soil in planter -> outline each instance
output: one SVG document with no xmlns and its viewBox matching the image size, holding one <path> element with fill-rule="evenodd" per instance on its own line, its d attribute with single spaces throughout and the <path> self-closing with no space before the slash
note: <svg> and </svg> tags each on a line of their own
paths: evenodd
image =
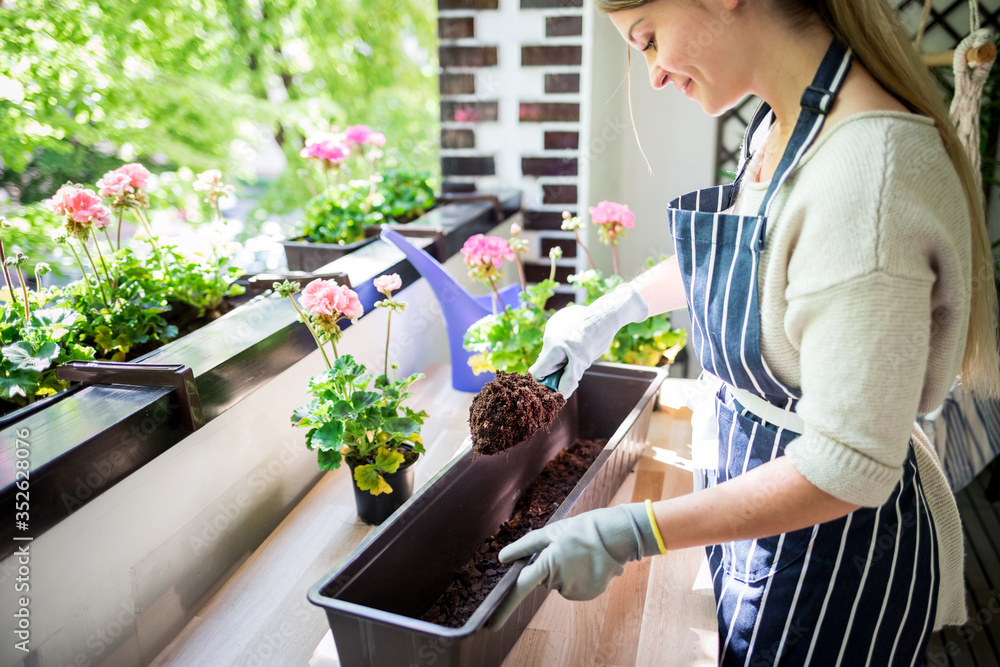
<svg viewBox="0 0 1000 667">
<path fill-rule="evenodd" d="M 516 505 L 510 519 L 500 527 L 497 533 L 486 540 L 479 548 L 474 558 L 456 577 L 441 596 L 419 619 L 453 628 L 464 625 L 513 564 L 500 564 L 498 557 L 499 551 L 531 531 L 543 527 L 593 463 L 606 444 L 607 440 L 580 440 L 560 452 L 543 470 L 537 479 L 530 485 Z"/>
<path fill-rule="evenodd" d="M 565 403 L 565 398 L 559 393 L 538 382 L 529 375 L 499 371 L 493 381 L 487 383 L 472 401 L 469 421 L 473 450 L 478 453 L 492 455 L 509 449 L 529 438 L 540 428 L 547 426 L 553 421 Z"/>
</svg>

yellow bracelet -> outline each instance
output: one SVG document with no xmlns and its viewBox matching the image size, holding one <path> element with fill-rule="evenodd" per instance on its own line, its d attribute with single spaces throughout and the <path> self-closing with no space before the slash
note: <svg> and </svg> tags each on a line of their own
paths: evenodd
<svg viewBox="0 0 1000 667">
<path fill-rule="evenodd" d="M 652 502 L 650 499 L 646 499 L 645 504 L 649 520 L 661 555 L 666 555 L 668 551 L 665 545 L 654 515 Z"/>
</svg>

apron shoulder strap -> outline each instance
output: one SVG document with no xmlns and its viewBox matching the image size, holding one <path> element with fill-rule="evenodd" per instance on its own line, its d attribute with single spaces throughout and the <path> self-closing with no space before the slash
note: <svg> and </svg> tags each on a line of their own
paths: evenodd
<svg viewBox="0 0 1000 667">
<path fill-rule="evenodd" d="M 835 37 L 823 59 L 811 85 L 806 88 L 800 102 L 802 108 L 792 135 L 761 205 L 758 215 L 762 220 L 759 229 L 757 244 L 758 251 L 763 251 L 766 226 L 766 219 L 778 191 L 799 163 L 803 155 L 819 133 L 828 114 L 834 103 L 852 62 L 852 50 Z"/>
</svg>

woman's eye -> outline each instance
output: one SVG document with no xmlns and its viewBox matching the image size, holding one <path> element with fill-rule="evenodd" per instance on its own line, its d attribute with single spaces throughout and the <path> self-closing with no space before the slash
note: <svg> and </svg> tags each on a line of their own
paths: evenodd
<svg viewBox="0 0 1000 667">
<path fill-rule="evenodd" d="M 645 52 L 651 48 L 655 50 L 655 38 L 651 38 L 647 43 L 645 47 L 642 50 L 642 52 Z"/>
</svg>

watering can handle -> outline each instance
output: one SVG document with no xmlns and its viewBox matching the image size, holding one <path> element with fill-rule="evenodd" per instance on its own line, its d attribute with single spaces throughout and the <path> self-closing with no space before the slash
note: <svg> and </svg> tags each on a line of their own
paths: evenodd
<svg viewBox="0 0 1000 667">
<path fill-rule="evenodd" d="M 565 367 L 562 367 L 541 379 L 541 383 L 543 384 L 553 391 L 558 391 L 558 385 L 564 371 Z"/>
</svg>

